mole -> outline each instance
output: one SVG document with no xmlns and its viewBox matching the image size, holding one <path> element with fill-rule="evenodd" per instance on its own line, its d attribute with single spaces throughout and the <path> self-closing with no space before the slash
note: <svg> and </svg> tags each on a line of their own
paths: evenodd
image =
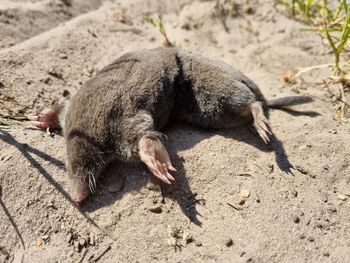
<svg viewBox="0 0 350 263">
<path fill-rule="evenodd" d="M 32 125 L 44 129 L 62 128 L 66 144 L 67 162 L 67 170 L 72 183 L 71 194 L 74 201 L 79 204 L 96 190 L 96 181 L 109 162 L 116 160 L 127 162 L 143 162 L 153 174 L 165 183 L 170 184 L 176 179 L 172 175 L 176 170 L 162 141 L 160 132 L 167 124 L 179 121 L 183 121 L 203 129 L 218 129 L 235 127 L 252 123 L 263 142 L 268 143 L 271 133 L 266 115 L 268 108 L 279 108 L 309 102 L 312 98 L 305 96 L 291 96 L 266 101 L 257 85 L 242 73 L 231 66 L 218 60 L 210 59 L 196 53 L 176 48 L 158 48 L 149 50 L 128 53 L 123 55 L 97 73 L 80 88 L 72 98 L 48 111 L 29 117 Z"/>
</svg>

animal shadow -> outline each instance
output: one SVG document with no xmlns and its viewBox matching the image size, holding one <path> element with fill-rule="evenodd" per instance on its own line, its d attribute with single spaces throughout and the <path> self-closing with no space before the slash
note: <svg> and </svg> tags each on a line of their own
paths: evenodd
<svg viewBox="0 0 350 263">
<path fill-rule="evenodd" d="M 63 162 L 35 148 L 25 143 L 21 143 L 16 140 L 10 133 L 0 128 L 0 138 L 3 142 L 13 146 L 24 156 L 27 160 L 50 184 L 54 186 L 57 190 L 66 200 L 70 202 L 72 206 L 76 207 L 80 213 L 84 216 L 87 221 L 88 222 L 95 227 L 103 231 L 103 229 L 86 213 L 75 206 L 75 203 L 68 193 L 54 178 L 32 155 L 36 155 L 42 159 L 51 163 L 60 169 L 65 171 L 65 166 Z M 14 220 L 8 212 L 3 202 L 1 200 L 1 206 L 7 215 L 11 223 L 15 227 L 16 232 L 20 239 L 23 247 L 24 247 L 24 243 L 16 225 L 14 224 Z"/>
</svg>

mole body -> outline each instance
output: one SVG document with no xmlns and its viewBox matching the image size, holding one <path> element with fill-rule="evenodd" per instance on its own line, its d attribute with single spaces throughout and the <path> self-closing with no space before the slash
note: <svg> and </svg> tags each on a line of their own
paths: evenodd
<svg viewBox="0 0 350 263">
<path fill-rule="evenodd" d="M 58 107 L 51 111 L 30 118 L 35 126 L 42 128 L 57 127 L 59 113 L 66 142 L 67 154 L 67 168 L 73 183 L 72 194 L 75 201 L 80 204 L 95 187 L 97 177 L 111 160 L 130 161 L 143 161 L 152 173 L 166 183 L 171 183 L 174 179 L 170 172 L 176 170 L 172 165 L 168 154 L 160 139 L 159 131 L 170 121 L 182 120 L 201 128 L 229 128 L 252 122 L 262 139 L 268 143 L 270 132 L 263 108 L 284 106 L 307 102 L 310 98 L 302 96 L 288 97 L 270 101 L 266 101 L 259 89 L 251 80 L 232 67 L 222 62 L 206 58 L 197 54 L 175 48 L 160 48 L 151 50 L 125 54 L 103 69 L 88 81 L 70 100 L 65 107 Z"/>
</svg>

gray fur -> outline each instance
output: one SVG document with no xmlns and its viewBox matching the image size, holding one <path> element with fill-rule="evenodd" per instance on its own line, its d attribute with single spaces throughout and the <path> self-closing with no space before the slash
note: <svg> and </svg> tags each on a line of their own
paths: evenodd
<svg viewBox="0 0 350 263">
<path fill-rule="evenodd" d="M 251 104 L 258 101 L 264 105 L 266 101 L 257 86 L 243 74 L 227 64 L 216 60 L 212 60 L 190 52 L 173 48 L 160 48 L 151 50 L 125 54 L 103 69 L 86 83 L 75 95 L 66 109 L 64 128 L 64 132 L 67 143 L 68 170 L 76 177 L 84 178 L 89 177 L 87 184 L 94 190 L 95 184 L 95 179 L 110 160 L 117 159 L 122 161 L 139 160 L 137 149 L 137 142 L 142 135 L 148 132 L 159 131 L 171 120 L 183 120 L 203 128 L 223 128 L 237 126 L 245 123 L 252 119 L 248 111 Z"/>
</svg>

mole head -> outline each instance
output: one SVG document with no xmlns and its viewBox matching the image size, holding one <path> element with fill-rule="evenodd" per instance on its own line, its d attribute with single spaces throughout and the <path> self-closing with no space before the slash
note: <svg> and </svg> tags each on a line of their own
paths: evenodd
<svg viewBox="0 0 350 263">
<path fill-rule="evenodd" d="M 67 168 L 71 183 L 71 195 L 76 204 L 80 204 L 84 200 L 92 193 L 96 192 L 96 181 L 104 165 L 104 160 L 101 154 L 101 150 L 97 147 L 95 142 L 84 132 L 77 130 L 71 130 L 66 136 L 67 162 Z"/>
<path fill-rule="evenodd" d="M 70 179 L 70 188 L 71 196 L 75 203 L 79 205 L 92 193 L 96 192 L 96 177 L 94 171 L 93 173 L 94 169 L 89 166 L 82 166 L 82 163 L 73 162 L 68 168 L 68 172 Z"/>
</svg>

